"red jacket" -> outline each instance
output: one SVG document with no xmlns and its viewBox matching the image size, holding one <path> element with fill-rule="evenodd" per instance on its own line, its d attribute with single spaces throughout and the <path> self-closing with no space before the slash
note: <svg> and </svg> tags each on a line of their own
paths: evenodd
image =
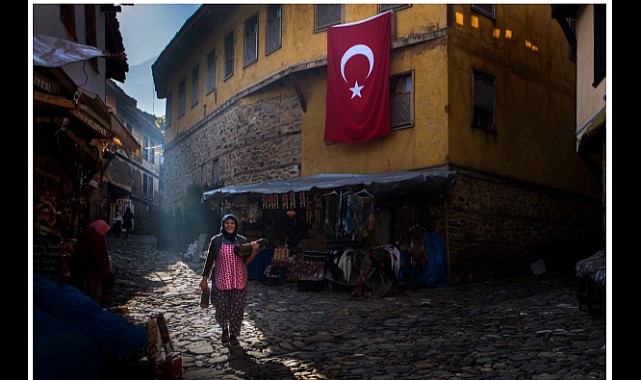
<svg viewBox="0 0 641 380">
<path fill-rule="evenodd" d="M 73 258 L 75 262 L 74 267 L 77 273 L 71 273 L 75 279 L 84 278 L 105 282 L 109 280 L 110 274 L 110 263 L 108 255 L 104 236 L 93 230 L 89 229 L 79 235 L 75 247 L 75 252 Z"/>
</svg>

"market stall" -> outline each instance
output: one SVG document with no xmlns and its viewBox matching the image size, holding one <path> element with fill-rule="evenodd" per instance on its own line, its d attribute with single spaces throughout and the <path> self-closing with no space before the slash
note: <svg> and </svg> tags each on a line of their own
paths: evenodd
<svg viewBox="0 0 641 380">
<path fill-rule="evenodd" d="M 405 281 L 432 286 L 444 286 L 447 282 L 446 231 L 442 229 L 447 216 L 444 201 L 455 185 L 456 173 L 451 171 L 422 170 L 394 172 L 370 175 L 348 174 L 326 174 L 286 180 L 225 187 L 204 192 L 202 199 L 221 214 L 231 212 L 240 216 L 241 232 L 249 238 L 267 237 L 272 243 L 269 260 L 263 260 L 260 268 L 256 263 L 250 272 L 263 274 L 265 269 L 287 267 L 284 281 L 299 282 L 322 279 L 329 282 L 353 288 L 355 296 L 363 294 L 385 295 L 394 284 Z"/>
</svg>

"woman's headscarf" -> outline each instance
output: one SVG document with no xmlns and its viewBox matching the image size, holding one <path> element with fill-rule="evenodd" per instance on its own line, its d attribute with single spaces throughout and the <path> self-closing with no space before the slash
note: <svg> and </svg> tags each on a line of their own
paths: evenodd
<svg viewBox="0 0 641 380">
<path fill-rule="evenodd" d="M 104 236 L 111 228 L 104 220 L 100 219 L 94 221 L 87 227 L 92 229 L 101 235 Z"/>
<path fill-rule="evenodd" d="M 222 218 L 221 222 L 221 226 L 220 231 L 225 239 L 232 243 L 236 241 L 237 236 L 238 224 L 238 219 L 232 214 L 227 214 Z M 231 234 L 226 231 L 224 227 L 224 223 L 229 219 L 230 219 L 234 220 L 235 224 L 235 228 L 233 232 Z"/>
</svg>

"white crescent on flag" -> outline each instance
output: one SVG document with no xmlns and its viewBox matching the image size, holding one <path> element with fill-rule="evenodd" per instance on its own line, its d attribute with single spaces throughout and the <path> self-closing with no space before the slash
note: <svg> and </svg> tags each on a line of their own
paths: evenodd
<svg viewBox="0 0 641 380">
<path fill-rule="evenodd" d="M 359 44 L 351 47 L 344 53 L 341 59 L 341 73 L 343 78 L 345 82 L 348 82 L 344 70 L 345 66 L 349 59 L 356 55 L 363 55 L 368 59 L 369 63 L 369 69 L 366 79 L 370 76 L 374 66 L 374 55 L 371 49 L 367 45 Z"/>
</svg>

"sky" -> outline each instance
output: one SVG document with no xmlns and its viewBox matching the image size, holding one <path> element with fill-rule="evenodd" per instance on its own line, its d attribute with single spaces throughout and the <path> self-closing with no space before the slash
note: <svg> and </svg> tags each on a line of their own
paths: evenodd
<svg viewBox="0 0 641 380">
<path fill-rule="evenodd" d="M 121 5 L 121 12 L 117 14 L 130 71 L 127 75 L 124 83 L 116 82 L 127 94 L 138 101 L 138 108 L 146 112 L 158 116 L 165 115 L 165 99 L 157 99 L 150 67 L 180 29 L 188 18 L 192 16 L 201 4 L 138 4 L 132 5 Z M 135 68 L 133 67 L 142 64 L 146 66 Z"/>
</svg>

